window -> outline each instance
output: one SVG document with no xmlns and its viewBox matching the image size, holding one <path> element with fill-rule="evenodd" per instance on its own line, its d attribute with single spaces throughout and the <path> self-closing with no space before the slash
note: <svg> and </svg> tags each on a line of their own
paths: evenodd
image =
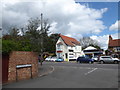
<svg viewBox="0 0 120 90">
<path fill-rule="evenodd" d="M 69 55 L 73 55 L 71 52 Z"/>
<path fill-rule="evenodd" d="M 60 45 L 57 45 L 58 48 L 60 48 Z"/>
<path fill-rule="evenodd" d="M 112 58 L 110 57 L 100 57 L 103 58 Z"/>
<path fill-rule="evenodd" d="M 75 58 L 73 56 L 69 56 L 69 58 Z"/>
<path fill-rule="evenodd" d="M 69 49 L 69 52 L 73 52 L 74 51 Z"/>
</svg>

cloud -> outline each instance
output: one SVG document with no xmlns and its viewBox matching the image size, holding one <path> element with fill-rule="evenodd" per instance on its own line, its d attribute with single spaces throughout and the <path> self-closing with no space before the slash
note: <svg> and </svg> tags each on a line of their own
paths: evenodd
<svg viewBox="0 0 120 90">
<path fill-rule="evenodd" d="M 97 36 L 93 35 L 90 37 L 94 40 L 95 40 L 99 41 L 97 42 L 101 44 L 101 48 L 106 50 L 108 47 L 108 45 L 109 35 Z M 120 33 L 116 33 L 111 35 L 113 39 L 117 39 L 120 38 L 120 36 L 119 38 Z"/>
<path fill-rule="evenodd" d="M 66 35 L 68 35 L 76 38 L 80 38 L 82 35 L 91 33 L 96 34 L 98 34 L 103 31 L 106 27 L 101 19 L 104 13 L 107 12 L 108 9 L 106 8 L 99 9 L 89 8 L 88 6 L 77 3 L 76 4 L 74 0 L 69 0 L 69 3 L 68 0 L 55 0 L 49 1 L 51 0 L 44 0 L 46 1 L 41 0 L 40 2 L 23 2 L 18 0 L 17 2 L 11 3 L 5 2 L 3 5 L 3 21 L 2 19 L 3 26 L 2 26 L 5 32 L 7 32 L 8 28 L 12 26 L 15 26 L 20 27 L 25 26 L 29 18 L 40 17 L 40 14 L 43 13 L 44 17 L 49 19 L 49 21 L 53 27 L 50 28 L 50 32 L 59 33 Z"/>
<path fill-rule="evenodd" d="M 109 30 L 120 30 L 120 20 L 118 21 L 117 21 L 109 27 Z"/>
</svg>

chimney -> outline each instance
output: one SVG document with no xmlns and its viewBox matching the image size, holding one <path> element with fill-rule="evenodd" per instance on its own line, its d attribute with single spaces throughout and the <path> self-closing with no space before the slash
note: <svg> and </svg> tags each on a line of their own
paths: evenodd
<svg viewBox="0 0 120 90">
<path fill-rule="evenodd" d="M 109 37 L 109 41 L 113 40 L 110 34 Z"/>
<path fill-rule="evenodd" d="M 108 47 L 108 49 L 111 45 L 112 40 L 113 40 L 111 35 L 109 35 Z"/>
</svg>

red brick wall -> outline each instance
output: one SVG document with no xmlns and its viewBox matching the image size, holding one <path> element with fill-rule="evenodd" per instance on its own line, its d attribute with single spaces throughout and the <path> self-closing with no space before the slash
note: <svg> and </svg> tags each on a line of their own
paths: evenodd
<svg viewBox="0 0 120 90">
<path fill-rule="evenodd" d="M 38 56 L 33 52 L 19 51 L 14 51 L 10 54 L 9 61 L 8 76 L 8 82 L 16 81 L 16 77 L 18 81 L 19 80 L 27 79 L 31 78 L 31 70 L 32 72 L 32 77 L 36 77 L 38 74 Z M 31 64 L 32 66 L 32 70 L 31 67 L 29 67 L 17 69 L 16 68 L 17 65 L 26 65 L 27 64 Z M 17 76 L 16 74 L 17 71 Z"/>
</svg>

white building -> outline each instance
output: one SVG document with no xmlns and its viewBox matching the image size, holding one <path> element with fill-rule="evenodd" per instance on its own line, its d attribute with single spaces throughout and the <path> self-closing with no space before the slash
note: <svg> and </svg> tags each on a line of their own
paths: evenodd
<svg viewBox="0 0 120 90">
<path fill-rule="evenodd" d="M 75 60 L 80 56 L 85 54 L 82 52 L 82 48 L 80 44 L 81 43 L 76 40 L 76 39 L 62 35 L 60 33 L 60 38 L 58 40 L 56 44 L 56 52 L 57 58 L 62 57 L 64 60 L 65 61 Z"/>
<path fill-rule="evenodd" d="M 91 46 L 89 46 L 83 50 L 85 55 L 89 56 L 90 58 L 99 56 L 100 55 L 104 53 L 102 49 L 98 49 Z"/>
</svg>

